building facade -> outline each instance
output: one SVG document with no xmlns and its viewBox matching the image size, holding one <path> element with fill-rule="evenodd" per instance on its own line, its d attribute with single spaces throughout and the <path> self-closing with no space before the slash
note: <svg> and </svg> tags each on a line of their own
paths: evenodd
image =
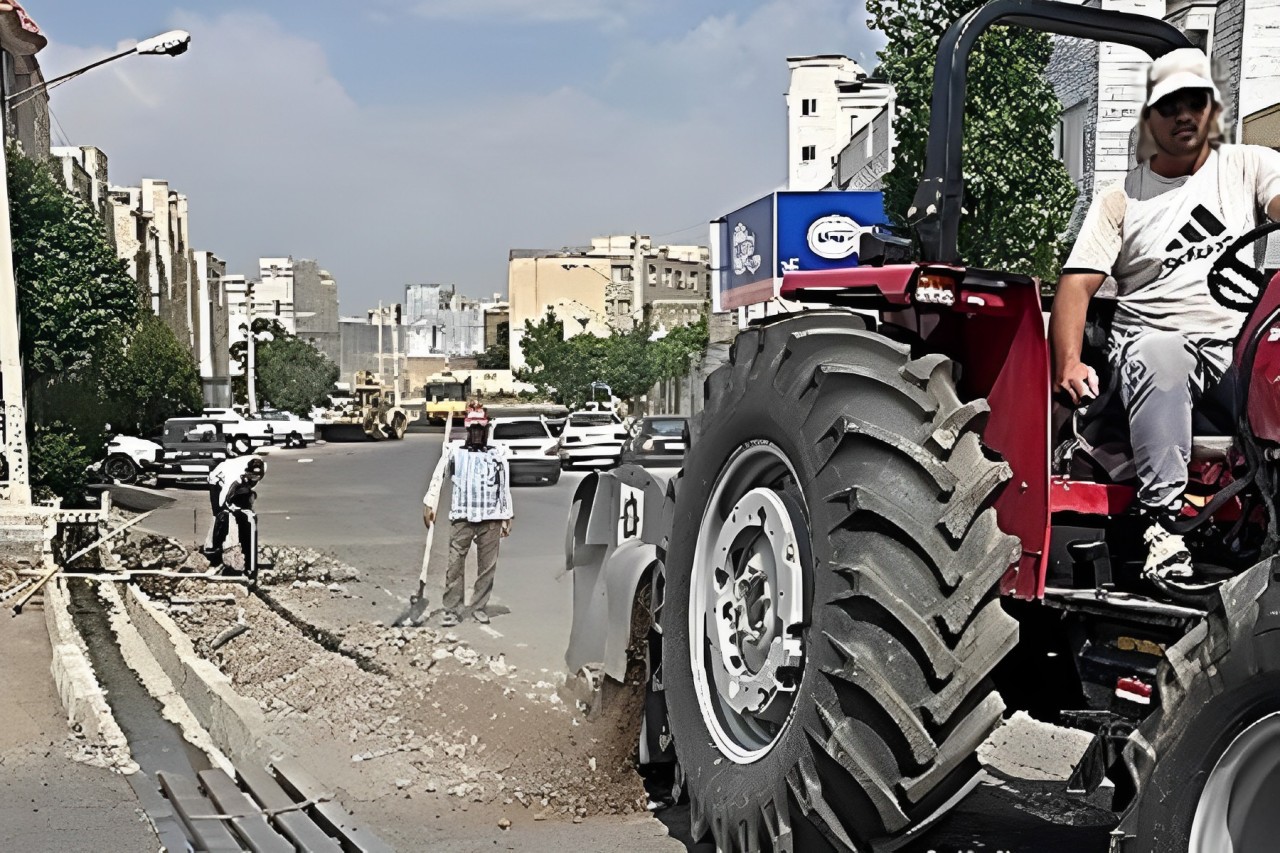
<svg viewBox="0 0 1280 853">
<path fill-rule="evenodd" d="M 93 146 L 52 147 L 50 154 L 55 174 L 60 174 L 67 189 L 91 207 L 101 220 L 108 239 L 114 246 L 115 232 L 109 190 L 108 159 L 104 151 Z"/>
<path fill-rule="evenodd" d="M 339 329 L 339 303 L 337 282 L 329 272 L 322 269 L 315 260 L 300 259 L 292 261 L 293 277 L 293 290 L 296 330 L 299 337 L 312 343 L 321 352 L 336 364 L 341 361 L 341 341 Z"/>
<path fill-rule="evenodd" d="M 405 325 L 408 351 L 415 358 L 442 356 L 453 357 L 469 357 L 482 352 L 485 346 L 485 302 L 458 294 L 455 287 L 438 284 L 407 284 L 405 288 L 405 298 L 402 308 L 402 321 Z"/>
<path fill-rule="evenodd" d="M 556 251 L 514 249 L 509 254 L 508 285 L 508 317 L 510 358 L 513 369 L 526 364 L 520 346 L 526 321 L 539 322 L 552 310 L 563 323 L 566 337 L 584 333 L 606 336 L 614 329 L 627 329 L 642 318 L 657 326 L 668 328 L 697 321 L 709 311 L 710 253 L 706 247 L 675 245 L 655 247 L 647 235 L 618 235 L 594 238 L 590 246 Z"/>
<path fill-rule="evenodd" d="M 786 96 L 788 136 L 788 190 L 815 190 L 831 187 L 839 189 L 878 189 L 881 177 L 891 168 L 894 139 L 892 123 L 895 105 L 894 88 L 886 82 L 875 80 L 856 62 L 842 54 L 789 57 L 790 85 Z"/>
<path fill-rule="evenodd" d="M 1058 37 L 1048 74 L 1063 108 L 1056 141 L 1057 150 L 1080 193 L 1070 233 L 1075 234 L 1091 199 L 1101 187 L 1122 179 L 1133 166 L 1137 128 L 1145 99 L 1145 76 L 1150 60 L 1142 51 L 1113 44 Z M 1087 0 L 1083 5 L 1162 18 L 1183 30 L 1192 42 L 1209 53 L 1224 103 L 1224 123 L 1228 140 L 1280 147 L 1280 0 Z"/>
</svg>

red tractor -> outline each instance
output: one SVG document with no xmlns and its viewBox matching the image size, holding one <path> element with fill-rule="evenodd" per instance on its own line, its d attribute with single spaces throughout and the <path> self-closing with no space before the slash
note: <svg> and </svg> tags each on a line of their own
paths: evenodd
<svg viewBox="0 0 1280 853">
<path fill-rule="evenodd" d="M 977 38 L 994 22 L 1129 45 L 1156 57 L 1190 43 L 1180 31 L 1154 18 L 1039 0 L 996 0 L 955 23 L 940 42 L 925 173 L 913 209 L 923 260 L 903 241 L 881 234 L 864 235 L 857 268 L 785 274 L 782 296 L 827 307 L 761 320 L 736 337 L 728 363 L 706 381 L 704 410 L 692 425 L 685 467 L 665 494 L 646 473 L 625 469 L 585 480 L 576 494 L 567 543 L 577 598 L 569 665 L 602 662 L 605 673 L 621 678 L 634 600 L 652 613 L 641 762 L 670 761 L 690 798 L 694 836 L 710 834 L 721 852 L 888 849 L 968 792 L 978 772 L 976 750 L 1011 706 L 1096 735 L 1072 782 L 1087 790 L 1110 774 L 1123 815 L 1113 851 L 1272 850 L 1280 819 L 1280 585 L 1271 583 L 1277 543 L 1276 464 L 1280 453 L 1280 285 L 1238 257 L 1273 227 L 1243 235 L 1216 263 L 1209 287 L 1250 314 L 1235 348 L 1233 393 L 1195 413 L 1195 448 L 1181 524 L 1197 566 L 1193 583 L 1156 583 L 1141 577 L 1144 548 L 1106 400 L 1077 412 L 1051 401 L 1049 356 L 1039 285 L 1023 275 L 966 267 L 956 249 L 963 190 L 960 159 L 966 63 Z"/>
</svg>

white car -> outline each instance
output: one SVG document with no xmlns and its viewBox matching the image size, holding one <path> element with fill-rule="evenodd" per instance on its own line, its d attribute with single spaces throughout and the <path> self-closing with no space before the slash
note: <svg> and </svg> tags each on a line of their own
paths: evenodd
<svg viewBox="0 0 1280 853">
<path fill-rule="evenodd" d="M 201 415 L 205 418 L 223 423 L 223 430 L 232 452 L 243 455 L 251 452 L 255 447 L 274 444 L 276 425 L 269 421 L 248 420 L 236 410 L 228 408 L 206 408 Z"/>
<path fill-rule="evenodd" d="M 273 442 L 282 444 L 286 447 L 303 447 L 316 440 L 316 425 L 314 421 L 302 418 L 293 413 L 275 410 L 264 410 L 245 417 L 246 422 L 266 422 L 272 427 Z"/>
<path fill-rule="evenodd" d="M 579 411 L 571 413 L 560 437 L 560 457 L 562 468 L 568 469 L 580 465 L 598 468 L 612 467 L 618 463 L 623 443 L 628 436 L 628 430 L 620 417 L 613 411 L 605 409 L 592 411 Z"/>
<path fill-rule="evenodd" d="M 559 443 L 543 419 L 538 417 L 495 418 L 491 432 L 491 443 L 506 447 L 513 484 L 522 480 L 530 480 L 535 483 L 542 482 L 552 485 L 558 482 L 560 475 Z"/>
</svg>

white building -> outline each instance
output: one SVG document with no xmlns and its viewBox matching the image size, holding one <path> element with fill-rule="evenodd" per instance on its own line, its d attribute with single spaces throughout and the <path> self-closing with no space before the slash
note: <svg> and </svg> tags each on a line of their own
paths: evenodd
<svg viewBox="0 0 1280 853">
<path fill-rule="evenodd" d="M 456 357 L 473 356 L 485 349 L 485 304 L 481 301 L 458 294 L 455 287 L 436 284 L 410 284 L 405 286 L 405 300 L 401 319 L 406 327 L 408 355 L 412 357 L 452 356 Z"/>
<path fill-rule="evenodd" d="M 276 320 L 291 334 L 297 334 L 295 307 L 293 257 L 264 257 L 259 259 L 259 281 L 255 284 L 253 296 L 255 317 L 263 317 Z"/>
<path fill-rule="evenodd" d="M 1048 74 L 1063 106 L 1057 141 L 1058 151 L 1081 193 L 1071 231 L 1075 232 L 1090 200 L 1101 187 L 1121 179 L 1134 164 L 1134 144 L 1145 96 L 1145 76 L 1150 60 L 1142 51 L 1113 44 L 1058 38 Z M 1280 147 L 1280 0 L 1087 0 L 1082 5 L 1160 17 L 1183 30 L 1192 42 L 1208 52 L 1223 99 L 1228 140 Z"/>
<path fill-rule="evenodd" d="M 881 176 L 891 168 L 894 139 L 892 124 L 895 102 L 894 89 L 890 84 L 872 79 L 858 63 L 843 55 L 816 55 L 788 58 L 790 85 L 786 96 L 788 117 L 788 190 L 815 190 L 831 187 L 842 189 L 877 189 Z"/>
</svg>

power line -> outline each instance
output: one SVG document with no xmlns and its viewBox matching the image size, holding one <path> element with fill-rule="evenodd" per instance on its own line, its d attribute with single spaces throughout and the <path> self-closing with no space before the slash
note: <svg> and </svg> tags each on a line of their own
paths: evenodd
<svg viewBox="0 0 1280 853">
<path fill-rule="evenodd" d="M 58 131 L 60 137 L 64 146 L 72 147 L 69 137 L 53 110 L 50 107 L 49 113 L 52 120 Z"/>
<path fill-rule="evenodd" d="M 706 222 L 700 222 L 683 228 L 654 235 L 651 236 L 654 239 L 683 233 L 708 226 Z"/>
</svg>

